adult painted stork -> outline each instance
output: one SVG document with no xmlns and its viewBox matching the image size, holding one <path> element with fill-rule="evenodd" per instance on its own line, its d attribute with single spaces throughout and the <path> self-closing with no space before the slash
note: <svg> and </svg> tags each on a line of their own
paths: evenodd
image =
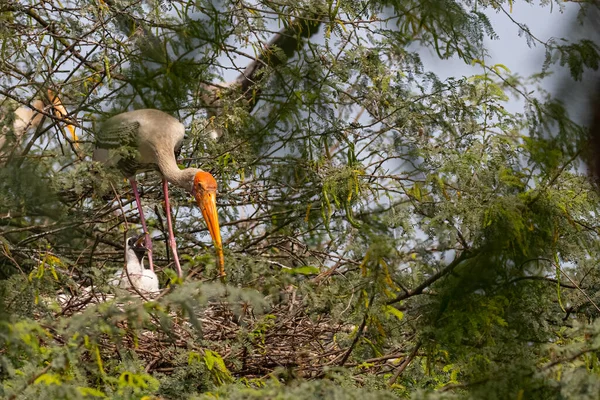
<svg viewBox="0 0 600 400">
<path fill-rule="evenodd" d="M 125 256 L 126 266 L 125 270 L 120 271 L 115 274 L 115 278 L 112 283 L 123 288 L 130 288 L 132 285 L 143 294 L 153 294 L 159 292 L 159 282 L 157 276 L 153 271 L 144 268 L 143 260 L 148 249 L 142 244 L 146 235 L 142 234 L 136 237 L 131 237 L 126 240 L 126 245 Z"/>
<path fill-rule="evenodd" d="M 175 118 L 164 112 L 153 109 L 143 109 L 119 114 L 104 122 L 96 135 L 96 147 L 93 158 L 109 165 L 116 165 L 131 183 L 145 236 L 149 259 L 150 269 L 154 270 L 152 258 L 152 244 L 145 220 L 135 178 L 138 172 L 158 169 L 162 176 L 169 238 L 168 242 L 172 252 L 178 275 L 183 276 L 178 257 L 173 231 L 168 191 L 168 181 L 190 192 L 195 198 L 204 218 L 216 249 L 220 276 L 225 276 L 223 252 L 216 203 L 217 183 L 213 176 L 209 173 L 197 168 L 179 169 L 176 160 L 176 154 L 180 151 L 184 137 L 184 125 Z"/>
<path fill-rule="evenodd" d="M 29 130 L 33 130 L 37 128 L 43 119 L 44 115 L 42 112 L 46 109 L 45 102 L 38 98 L 31 101 L 31 107 L 21 106 L 14 111 L 14 119 L 12 125 L 12 129 L 14 136 L 17 141 Z M 48 98 L 44 100 L 49 100 L 55 116 L 62 119 L 66 119 L 67 113 L 60 99 L 51 89 L 47 91 Z M 75 147 L 78 139 L 73 125 L 67 123 L 66 128 L 70 131 L 72 140 L 75 141 Z M 6 144 L 5 131 L 0 137 L 0 152 Z M 3 115 L 0 119 L 4 119 Z"/>
</svg>

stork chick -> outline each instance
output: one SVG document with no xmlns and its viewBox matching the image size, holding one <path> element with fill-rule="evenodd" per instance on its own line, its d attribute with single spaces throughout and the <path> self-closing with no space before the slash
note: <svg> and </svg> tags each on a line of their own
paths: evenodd
<svg viewBox="0 0 600 400">
<path fill-rule="evenodd" d="M 132 285 L 143 294 L 146 293 L 151 294 L 159 291 L 159 282 L 157 276 L 153 271 L 144 268 L 143 262 L 147 249 L 143 244 L 146 235 L 142 235 L 126 239 L 126 251 L 125 255 L 126 265 L 126 270 L 117 272 L 115 278 L 114 284 L 118 284 L 122 288 L 130 288 Z"/>
</svg>

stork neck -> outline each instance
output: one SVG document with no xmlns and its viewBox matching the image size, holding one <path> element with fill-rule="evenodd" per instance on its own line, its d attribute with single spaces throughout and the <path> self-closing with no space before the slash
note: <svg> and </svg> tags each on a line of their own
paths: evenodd
<svg viewBox="0 0 600 400">
<path fill-rule="evenodd" d="M 168 152 L 166 151 L 157 151 L 157 164 L 160 171 L 167 181 L 190 192 L 192 191 L 195 173 L 200 171 L 194 168 L 189 168 L 182 170 L 178 167 L 173 151 Z"/>
<path fill-rule="evenodd" d="M 137 255 L 133 254 L 128 254 L 127 266 L 126 267 L 127 271 L 130 275 L 137 274 L 141 274 L 144 268 L 143 267 L 143 262 L 142 260 L 138 261 Z"/>
</svg>

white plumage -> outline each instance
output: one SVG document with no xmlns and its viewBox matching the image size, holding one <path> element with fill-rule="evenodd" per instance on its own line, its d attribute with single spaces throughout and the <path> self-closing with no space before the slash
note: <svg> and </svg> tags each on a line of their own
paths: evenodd
<svg viewBox="0 0 600 400">
<path fill-rule="evenodd" d="M 144 235 L 137 237 L 131 237 L 126 240 L 125 245 L 126 249 L 125 254 L 126 268 L 115 273 L 113 278 L 108 281 L 110 285 L 128 289 L 132 288 L 132 284 L 139 294 L 146 296 L 156 295 L 160 291 L 158 278 L 154 272 L 144 268 L 143 260 L 147 249 L 142 245 Z M 91 287 L 82 287 L 76 296 L 63 293 L 59 294 L 56 299 L 61 307 L 69 306 L 70 303 L 80 301 L 79 308 L 83 305 L 83 309 L 89 304 L 93 304 L 115 298 L 113 294 L 109 294 L 97 292 L 94 294 Z"/>
<path fill-rule="evenodd" d="M 122 288 L 128 288 L 135 287 L 141 294 L 153 294 L 159 292 L 159 282 L 157 276 L 153 271 L 144 268 L 143 260 L 147 249 L 141 243 L 145 235 L 138 237 L 131 237 L 126 240 L 126 251 L 125 255 L 126 263 L 126 269 L 116 273 L 115 278 L 112 282 L 113 285 L 117 285 Z"/>
</svg>

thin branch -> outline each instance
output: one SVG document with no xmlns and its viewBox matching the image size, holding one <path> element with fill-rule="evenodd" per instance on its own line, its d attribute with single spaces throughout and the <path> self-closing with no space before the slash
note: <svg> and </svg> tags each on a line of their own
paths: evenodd
<svg viewBox="0 0 600 400">
<path fill-rule="evenodd" d="M 438 272 L 430 277 L 426 280 L 420 285 L 416 288 L 408 291 L 399 295 L 394 299 L 387 302 L 387 304 L 393 304 L 411 297 L 422 294 L 424 290 L 438 280 L 452 272 L 461 262 L 465 260 L 474 256 L 473 252 L 468 253 L 467 251 L 463 251 L 460 256 L 455 259 L 454 261 Z"/>
<path fill-rule="evenodd" d="M 577 289 L 577 286 L 565 284 L 555 279 L 543 276 L 522 276 L 524 277 L 520 277 L 510 280 L 509 284 L 515 283 L 519 281 L 526 280 L 538 280 L 547 281 L 555 284 L 559 284 L 562 287 L 573 289 Z"/>
<path fill-rule="evenodd" d="M 374 291 L 369 300 L 369 302 L 362 322 L 352 343 L 344 355 L 342 359 L 339 364 L 339 366 L 343 366 L 348 359 L 354 348 L 357 344 L 363 333 L 367 323 L 370 309 L 370 307 L 374 301 L 375 293 Z"/>
<path fill-rule="evenodd" d="M 392 386 L 416 356 L 418 351 L 421 347 L 421 343 L 419 342 L 414 348 L 410 355 L 404 360 L 396 372 L 388 382 L 388 386 Z"/>
<path fill-rule="evenodd" d="M 12 400 L 16 399 L 18 395 L 35 382 L 38 378 L 46 373 L 50 370 L 52 364 L 50 363 L 38 373 L 34 375 L 27 380 L 26 386 L 21 389 L 20 391 L 15 393 L 8 398 L 8 400 Z"/>
<path fill-rule="evenodd" d="M 558 265 L 552 260 L 544 257 L 540 257 L 535 259 L 527 260 L 527 262 L 536 261 L 544 261 L 549 262 L 552 266 L 558 270 L 571 282 L 574 287 L 580 291 L 583 295 L 594 307 L 600 313 L 600 308 L 591 298 L 573 279 Z"/>
</svg>

